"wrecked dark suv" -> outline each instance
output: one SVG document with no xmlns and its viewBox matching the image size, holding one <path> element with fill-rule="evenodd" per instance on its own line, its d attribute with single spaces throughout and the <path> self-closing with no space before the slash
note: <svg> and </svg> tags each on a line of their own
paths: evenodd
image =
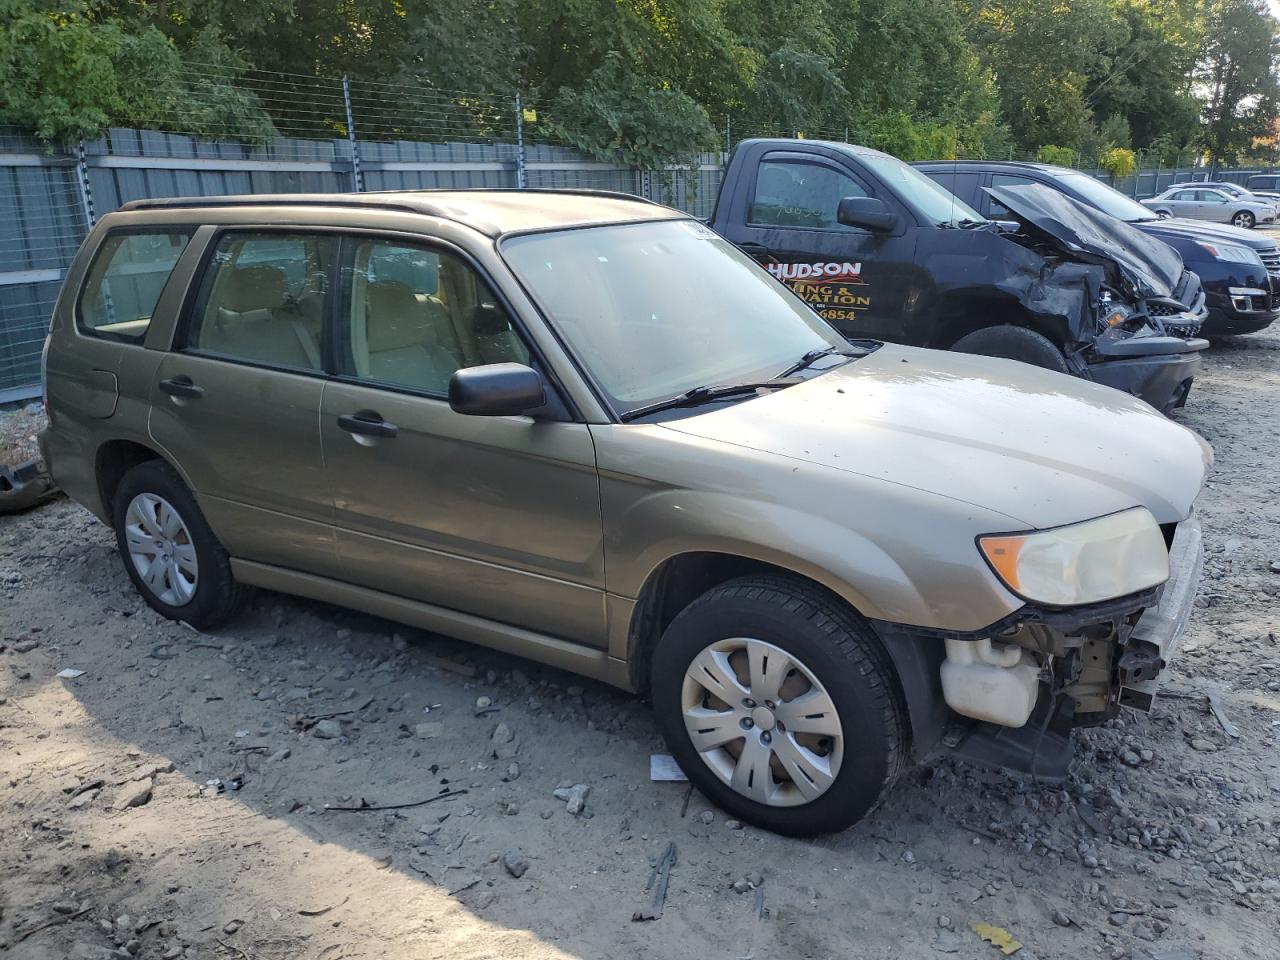
<svg viewBox="0 0 1280 960">
<path fill-rule="evenodd" d="M 1015 359 L 1119 388 L 1166 412 L 1184 403 L 1207 342 L 1195 336 L 1208 312 L 1200 283 L 1171 248 L 1104 214 L 1042 187 L 995 188 L 1010 212 L 1008 221 L 990 221 L 909 165 L 883 153 L 843 143 L 783 140 L 748 140 L 737 146 L 728 166 L 711 226 L 767 267 L 845 335 Z"/>
</svg>

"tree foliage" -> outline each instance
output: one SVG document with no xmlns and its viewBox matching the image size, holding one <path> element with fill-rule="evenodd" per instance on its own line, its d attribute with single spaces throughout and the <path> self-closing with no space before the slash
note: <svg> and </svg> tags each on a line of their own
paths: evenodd
<svg viewBox="0 0 1280 960">
<path fill-rule="evenodd" d="M 543 118 L 535 129 L 598 154 L 653 164 L 722 143 L 727 120 L 736 136 L 792 134 L 858 139 L 906 157 L 1049 155 L 1093 163 L 1129 150 L 1167 160 L 1201 149 L 1226 160 L 1275 146 L 1280 33 L 1263 0 L 472 0 L 466 4 L 425 0 L 0 0 L 0 121 L 29 128 L 50 142 L 90 135 L 110 124 L 158 126 L 179 115 L 186 132 L 263 138 L 277 128 L 291 133 L 289 113 L 308 110 L 308 77 L 351 77 L 356 83 L 401 85 L 404 94 L 378 94 L 379 125 L 387 136 L 428 125 L 445 97 L 478 134 L 499 129 L 478 105 L 521 91 Z M 241 82 L 247 71 L 275 72 L 267 88 Z"/>
</svg>

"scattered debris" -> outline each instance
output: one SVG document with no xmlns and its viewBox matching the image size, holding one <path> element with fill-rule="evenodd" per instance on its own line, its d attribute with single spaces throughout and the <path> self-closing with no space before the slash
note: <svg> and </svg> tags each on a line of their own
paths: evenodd
<svg viewBox="0 0 1280 960">
<path fill-rule="evenodd" d="M 525 857 L 517 851 L 511 851 L 502 855 L 502 864 L 510 875 L 514 878 L 519 879 L 525 874 L 528 868 L 528 863 Z"/>
<path fill-rule="evenodd" d="M 416 725 L 414 731 L 417 737 L 423 739 L 436 739 L 444 736 L 445 728 L 445 724 L 441 721 L 426 721 Z"/>
<path fill-rule="evenodd" d="M 1238 730 L 1227 716 L 1218 694 L 1213 690 L 1206 688 L 1204 692 L 1208 700 L 1209 705 L 1212 712 L 1226 734 L 1233 739 L 1238 739 L 1240 735 Z"/>
<path fill-rule="evenodd" d="M 463 789 L 457 790 L 446 790 L 432 797 L 423 800 L 397 804 L 373 805 L 363 800 L 359 806 L 342 806 L 325 804 L 324 809 L 328 811 L 343 812 L 367 812 L 406 809 L 418 807 L 438 801 L 467 794 L 469 790 Z"/>
<path fill-rule="evenodd" d="M 589 785 L 579 783 L 568 787 L 558 787 L 553 794 L 556 798 L 565 802 L 567 812 L 576 816 L 582 813 L 585 807 L 586 801 L 591 789 Z"/>
<path fill-rule="evenodd" d="M 117 798 L 114 805 L 115 809 L 119 811 L 148 804 L 152 796 L 152 783 L 148 780 L 124 790 Z"/>
<path fill-rule="evenodd" d="M 657 782 L 686 782 L 688 778 L 680 768 L 672 756 L 668 754 L 650 754 L 650 780 Z"/>
<path fill-rule="evenodd" d="M 651 873 L 645 889 L 654 891 L 653 900 L 651 906 L 637 910 L 632 915 L 632 922 L 660 919 L 662 917 L 671 870 L 676 860 L 676 847 L 674 842 L 669 842 L 661 858 Z"/>
<path fill-rule="evenodd" d="M 990 943 L 1007 956 L 1017 953 L 1023 947 L 1022 943 L 1014 938 L 1011 933 L 1003 928 L 982 922 L 975 922 L 970 925 L 974 933 L 982 939 Z"/>
<path fill-rule="evenodd" d="M 65 668 L 56 674 L 57 677 L 63 679 L 75 679 L 84 675 L 86 671 L 74 668 Z"/>
<path fill-rule="evenodd" d="M 336 904 L 314 910 L 300 909 L 297 911 L 298 915 L 306 917 L 316 917 L 325 915 L 335 909 L 344 905 L 351 899 L 349 895 Z"/>
<path fill-rule="evenodd" d="M 312 735 L 320 739 L 340 739 L 343 735 L 343 729 L 341 724 L 337 719 L 327 718 L 316 722 L 312 728 Z"/>
</svg>

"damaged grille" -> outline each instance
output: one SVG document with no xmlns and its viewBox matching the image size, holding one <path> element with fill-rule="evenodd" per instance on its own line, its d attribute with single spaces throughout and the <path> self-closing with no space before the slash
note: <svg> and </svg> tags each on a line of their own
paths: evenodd
<svg viewBox="0 0 1280 960">
<path fill-rule="evenodd" d="M 1183 337 L 1190 337 L 1197 334 L 1207 313 L 1205 306 L 1205 294 L 1196 276 L 1189 271 L 1184 271 L 1181 280 L 1174 292 L 1175 303 L 1150 300 L 1145 304 L 1148 317 L 1167 334 Z"/>
</svg>

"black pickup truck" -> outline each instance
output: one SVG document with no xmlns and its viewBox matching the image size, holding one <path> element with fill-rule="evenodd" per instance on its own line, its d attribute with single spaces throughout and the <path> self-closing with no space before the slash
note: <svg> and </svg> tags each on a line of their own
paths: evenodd
<svg viewBox="0 0 1280 960">
<path fill-rule="evenodd" d="M 992 222 L 910 166 L 886 154 L 846 143 L 756 138 L 739 144 L 730 157 L 710 226 L 752 256 L 850 339 L 874 339 L 1016 359 L 1120 388 L 1167 412 L 1184 403 L 1207 342 L 1195 336 L 1207 312 L 1199 281 L 1169 246 L 1044 186 L 994 188 L 1010 219 Z"/>
</svg>

